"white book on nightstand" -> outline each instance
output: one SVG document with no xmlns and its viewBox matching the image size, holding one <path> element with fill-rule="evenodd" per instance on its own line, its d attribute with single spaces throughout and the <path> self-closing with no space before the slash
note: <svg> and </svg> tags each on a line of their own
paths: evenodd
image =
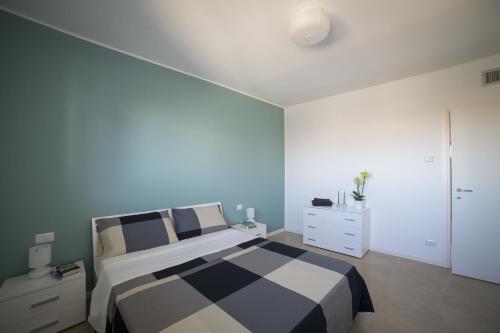
<svg viewBox="0 0 500 333">
<path fill-rule="evenodd" d="M 29 279 L 28 274 L 6 279 L 0 289 L 0 332 L 4 333 L 11 332 L 57 332 L 86 320 L 86 276 L 84 264 L 81 260 L 76 263 L 81 268 L 79 272 L 63 279 L 57 279 L 49 275 L 38 279 Z"/>
<path fill-rule="evenodd" d="M 256 222 L 252 222 L 254 223 L 256 227 L 254 228 L 249 228 L 245 226 L 241 223 L 233 225 L 231 225 L 231 228 L 244 232 L 252 234 L 258 237 L 267 238 L 267 225 L 262 223 Z"/>
</svg>

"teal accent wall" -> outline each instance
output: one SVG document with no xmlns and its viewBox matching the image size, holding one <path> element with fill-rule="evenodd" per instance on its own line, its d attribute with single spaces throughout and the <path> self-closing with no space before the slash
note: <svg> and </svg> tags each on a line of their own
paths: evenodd
<svg viewBox="0 0 500 333">
<path fill-rule="evenodd" d="M 53 263 L 57 264 L 84 258 L 88 275 L 92 276 L 91 217 L 158 209 L 176 206 L 221 201 L 228 221 L 233 224 L 240 219 L 235 204 L 242 203 L 246 207 L 255 207 L 258 220 L 267 224 L 269 232 L 281 228 L 284 223 L 284 128 L 283 109 L 201 80 L 95 45 L 0 11 L 0 205 L 1 240 L 0 245 L 0 279 L 27 272 L 29 247 L 33 245 L 35 234 L 54 231 Z"/>
</svg>

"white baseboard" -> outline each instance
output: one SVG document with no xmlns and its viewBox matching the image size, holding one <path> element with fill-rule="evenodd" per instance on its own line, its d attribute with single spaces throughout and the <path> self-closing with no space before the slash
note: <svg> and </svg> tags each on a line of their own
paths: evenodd
<svg viewBox="0 0 500 333">
<path fill-rule="evenodd" d="M 379 248 L 371 248 L 368 250 L 380 253 L 398 257 L 424 263 L 446 268 L 449 268 L 441 262 L 427 259 L 406 254 Z M 300 235 L 302 235 L 302 230 L 298 231 L 299 230 L 295 230 L 289 229 L 285 227 L 286 228 L 279 229 L 267 235 L 275 234 L 286 231 Z"/>
<path fill-rule="evenodd" d="M 392 251 L 379 248 L 375 248 L 371 247 L 370 250 L 371 251 L 398 257 L 411 260 L 433 265 L 446 268 L 450 268 L 445 266 L 442 262 L 431 260 L 423 258 Z"/>
<path fill-rule="evenodd" d="M 285 228 L 282 228 L 278 229 L 267 234 L 267 237 L 269 237 L 280 233 L 286 231 Z"/>
</svg>

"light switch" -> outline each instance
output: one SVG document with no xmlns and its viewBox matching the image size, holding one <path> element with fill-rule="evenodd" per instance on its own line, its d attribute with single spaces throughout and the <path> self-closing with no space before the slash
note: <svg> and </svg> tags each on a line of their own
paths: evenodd
<svg viewBox="0 0 500 333">
<path fill-rule="evenodd" d="M 50 232 L 45 234 L 46 236 L 46 242 L 53 242 L 54 240 L 54 232 Z"/>
<path fill-rule="evenodd" d="M 426 239 L 425 243 L 427 246 L 436 247 L 437 243 L 435 240 L 430 239 Z"/>
<path fill-rule="evenodd" d="M 431 163 L 434 162 L 434 156 L 432 155 L 425 155 L 424 160 L 425 158 L 425 162 Z"/>
<path fill-rule="evenodd" d="M 38 244 L 50 242 L 54 241 L 54 232 L 48 232 L 50 233 L 37 234 L 35 237 L 35 244 Z"/>
<path fill-rule="evenodd" d="M 243 209 L 243 205 L 241 204 L 237 204 L 236 209 L 238 211 L 239 211 Z"/>
<path fill-rule="evenodd" d="M 35 237 L 35 244 L 45 243 L 44 242 L 45 237 L 44 234 L 37 234 Z"/>
</svg>

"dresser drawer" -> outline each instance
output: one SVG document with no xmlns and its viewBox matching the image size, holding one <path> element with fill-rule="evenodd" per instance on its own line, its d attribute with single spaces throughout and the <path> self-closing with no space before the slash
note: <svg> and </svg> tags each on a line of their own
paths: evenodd
<svg viewBox="0 0 500 333">
<path fill-rule="evenodd" d="M 335 224 L 332 222 L 306 221 L 305 220 L 303 233 L 312 233 L 326 236 L 328 237 L 339 238 L 350 241 L 358 242 L 362 243 L 362 232 L 361 228 L 352 227 L 339 224 Z"/>
<path fill-rule="evenodd" d="M 1 332 L 6 333 L 55 333 L 77 324 L 86 320 L 85 302 L 74 302 L 72 303 L 60 306 L 41 314 L 36 315 L 11 326 L 2 328 Z"/>
<path fill-rule="evenodd" d="M 329 209 L 313 208 L 304 208 L 303 213 L 303 221 L 307 221 L 314 222 L 312 221 L 321 222 L 331 222 L 333 216 L 333 212 Z"/>
<path fill-rule="evenodd" d="M 334 224 L 332 221 L 326 221 L 318 219 L 306 219 L 308 220 L 304 220 L 303 225 L 304 230 L 314 231 L 318 232 L 329 233 L 333 232 L 333 228 Z"/>
<path fill-rule="evenodd" d="M 336 239 L 332 244 L 330 249 L 337 252 L 361 258 L 363 254 L 362 244 L 357 242 L 348 241 L 343 239 Z"/>
<path fill-rule="evenodd" d="M 346 226 L 339 225 L 335 225 L 334 228 L 334 232 L 332 235 L 333 237 L 343 239 L 347 241 L 362 243 L 363 237 L 362 231 L 361 228 Z"/>
<path fill-rule="evenodd" d="M 306 244 L 310 245 L 327 249 L 329 249 L 328 243 L 328 239 L 322 235 L 317 233 L 308 231 L 304 231 L 303 238 L 303 243 Z"/>
<path fill-rule="evenodd" d="M 303 243 L 306 244 L 318 247 L 337 252 L 357 257 L 362 257 L 363 251 L 362 246 L 360 242 L 355 242 L 339 238 L 334 237 L 330 237 L 326 235 L 314 232 L 304 231 L 303 238 Z"/>
<path fill-rule="evenodd" d="M 63 305 L 78 302 L 85 305 L 85 279 L 79 279 L 77 280 L 65 283 L 52 287 L 40 290 L 23 296 L 11 299 L 0 303 L 0 331 L 3 332 L 4 328 L 13 325 L 29 318 L 61 308 Z"/>
<path fill-rule="evenodd" d="M 332 211 L 333 222 L 340 225 L 345 226 L 356 228 L 362 228 L 362 216 L 361 214 L 339 211 Z"/>
<path fill-rule="evenodd" d="M 303 223 L 314 223 L 318 224 L 321 223 L 336 224 L 349 227 L 360 228 L 362 227 L 362 216 L 361 214 L 342 211 L 338 211 L 329 209 L 324 209 L 310 208 L 306 207 L 303 211 Z"/>
</svg>

